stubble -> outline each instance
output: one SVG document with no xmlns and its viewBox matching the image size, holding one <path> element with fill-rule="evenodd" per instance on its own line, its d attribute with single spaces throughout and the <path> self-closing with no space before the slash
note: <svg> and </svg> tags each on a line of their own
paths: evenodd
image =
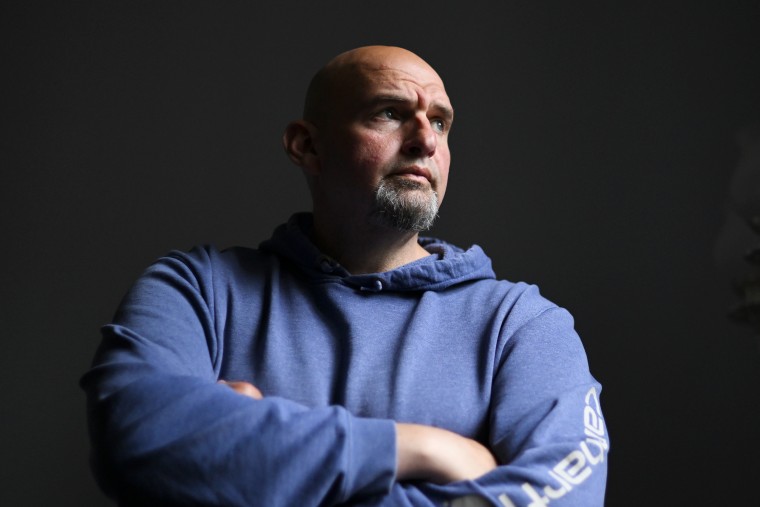
<svg viewBox="0 0 760 507">
<path fill-rule="evenodd" d="M 372 221 L 376 224 L 407 232 L 420 232 L 429 229 L 433 224 L 437 216 L 439 206 L 437 193 L 430 188 L 426 188 L 421 183 L 398 177 L 383 178 L 375 191 L 375 201 L 371 216 Z"/>
</svg>

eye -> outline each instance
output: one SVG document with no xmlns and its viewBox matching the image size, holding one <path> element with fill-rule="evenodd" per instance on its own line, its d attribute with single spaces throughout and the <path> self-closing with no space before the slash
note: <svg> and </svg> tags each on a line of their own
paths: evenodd
<svg viewBox="0 0 760 507">
<path fill-rule="evenodd" d="M 378 115 L 380 118 L 389 120 L 396 119 L 398 117 L 394 109 L 390 108 L 384 108 Z"/>
<path fill-rule="evenodd" d="M 446 128 L 446 124 L 444 120 L 440 119 L 431 119 L 430 123 L 433 129 L 440 133 L 441 133 L 445 132 Z"/>
</svg>

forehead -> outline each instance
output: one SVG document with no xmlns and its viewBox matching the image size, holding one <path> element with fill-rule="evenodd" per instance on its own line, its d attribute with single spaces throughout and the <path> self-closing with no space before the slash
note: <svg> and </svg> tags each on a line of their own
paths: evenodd
<svg viewBox="0 0 760 507">
<path fill-rule="evenodd" d="M 401 61 L 372 65 L 366 64 L 357 66 L 354 71 L 359 85 L 355 88 L 359 96 L 390 92 L 405 95 L 417 95 L 421 94 L 428 100 L 434 100 L 450 107 L 450 102 L 441 79 L 433 70 L 425 65 Z"/>
<path fill-rule="evenodd" d="M 336 118 L 345 114 L 353 115 L 385 97 L 414 103 L 416 107 L 428 109 L 432 106 L 445 112 L 446 116 L 453 117 L 453 110 L 442 81 L 433 68 L 415 54 L 398 48 L 374 47 L 351 51 L 337 57 L 325 67 L 322 81 L 326 94 L 322 97 L 327 100 L 315 105 L 323 109 L 327 118 Z"/>
</svg>

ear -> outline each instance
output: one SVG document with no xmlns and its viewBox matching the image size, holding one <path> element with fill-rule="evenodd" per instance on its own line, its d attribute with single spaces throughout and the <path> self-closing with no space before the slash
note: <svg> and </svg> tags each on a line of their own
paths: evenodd
<svg viewBox="0 0 760 507">
<path fill-rule="evenodd" d="M 316 176 L 319 172 L 320 167 L 319 158 L 315 148 L 315 138 L 317 131 L 314 125 L 304 120 L 295 120 L 288 124 L 283 134 L 282 140 L 284 149 L 286 153 L 293 162 L 304 170 L 308 176 Z"/>
</svg>

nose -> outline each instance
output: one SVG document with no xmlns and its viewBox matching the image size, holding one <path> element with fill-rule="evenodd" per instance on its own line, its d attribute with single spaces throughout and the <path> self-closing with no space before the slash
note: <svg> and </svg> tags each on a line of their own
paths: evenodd
<svg viewBox="0 0 760 507">
<path fill-rule="evenodd" d="M 407 155 L 417 158 L 428 158 L 434 155 L 437 145 L 437 136 L 432 127 L 427 117 L 421 118 L 416 116 L 402 146 L 402 152 Z"/>
</svg>

